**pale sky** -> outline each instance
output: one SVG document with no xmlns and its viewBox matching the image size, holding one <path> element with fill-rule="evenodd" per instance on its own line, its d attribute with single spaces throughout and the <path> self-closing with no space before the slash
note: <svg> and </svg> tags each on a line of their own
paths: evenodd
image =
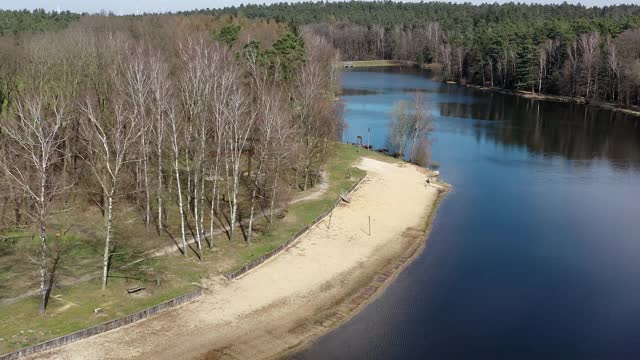
<svg viewBox="0 0 640 360">
<path fill-rule="evenodd" d="M 70 10 L 74 12 L 98 12 L 102 10 L 112 11 L 118 13 L 153 12 L 173 11 L 209 8 L 217 8 L 245 3 L 269 3 L 280 2 L 281 0 L 209 0 L 0 0 L 0 9 L 27 9 L 42 8 L 55 11 L 58 7 L 62 10 Z M 602 6 L 618 4 L 640 4 L 640 0 L 567 0 L 567 2 L 575 4 L 580 3 L 586 6 Z M 474 3 L 493 2 L 502 3 L 507 2 L 511 0 L 454 0 L 450 2 L 469 2 Z M 538 3 L 543 4 L 560 3 L 564 0 L 518 0 L 527 3 Z"/>
</svg>

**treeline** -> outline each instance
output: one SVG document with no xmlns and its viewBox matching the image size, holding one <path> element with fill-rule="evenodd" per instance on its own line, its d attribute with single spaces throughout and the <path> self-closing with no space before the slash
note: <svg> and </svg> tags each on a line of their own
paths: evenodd
<svg viewBox="0 0 640 360">
<path fill-rule="evenodd" d="M 589 99 L 632 105 L 640 105 L 640 89 L 638 85 L 640 55 L 638 51 L 640 19 L 640 5 L 621 5 L 588 8 L 580 5 L 496 4 L 471 5 L 434 2 L 424 3 L 350 1 L 346 2 L 321 2 L 281 3 L 266 5 L 243 5 L 221 9 L 209 9 L 184 12 L 184 19 L 209 15 L 219 18 L 239 18 L 262 19 L 268 24 L 272 22 L 321 35 L 340 51 L 343 60 L 389 59 L 414 61 L 418 63 L 438 63 L 443 65 L 443 79 L 512 90 L 523 90 L 546 94 L 585 97 Z M 34 12 L 31 16 L 40 18 L 54 17 L 55 13 Z M 22 12 L 11 12 L 15 16 Z"/>
<path fill-rule="evenodd" d="M 269 18 L 296 25 L 325 37 L 338 49 L 344 60 L 390 59 L 443 64 L 443 79 L 486 86 L 548 94 L 585 97 L 590 99 L 622 103 L 628 105 L 640 105 L 640 88 L 637 80 L 640 76 L 640 31 L 640 5 L 619 5 L 600 8 L 565 4 L 560 5 L 492 4 L 475 5 L 467 4 L 435 3 L 369 2 L 350 1 L 332 3 L 316 2 L 264 5 L 249 5 L 209 11 L 218 15 L 246 16 L 252 18 Z"/>
<path fill-rule="evenodd" d="M 0 10 L 0 35 L 20 33 L 21 32 L 36 32 L 61 30 L 65 28 L 71 23 L 76 21 L 80 18 L 79 14 L 72 13 L 68 11 L 62 12 L 48 12 L 43 9 L 31 10 L 20 10 L 16 11 L 10 10 Z"/>
<path fill-rule="evenodd" d="M 188 251 L 187 229 L 194 233 L 197 254 L 202 259 L 204 246 L 213 246 L 215 232 L 223 228 L 232 240 L 237 225 L 243 226 L 242 237 L 250 244 L 256 214 L 263 213 L 269 222 L 288 188 L 306 189 L 318 180 L 321 168 L 329 156 L 330 142 L 339 138 L 342 128 L 339 103 L 335 99 L 338 77 L 337 54 L 327 41 L 311 33 L 294 34 L 275 24 L 253 23 L 247 26 L 261 31 L 247 34 L 240 22 L 220 22 L 210 17 L 178 17 L 109 18 L 97 16 L 61 32 L 0 39 L 4 48 L 2 73 L 4 97 L 0 122 L 1 224 L 4 231 L 23 231 L 39 234 L 40 313 L 44 313 L 51 284 L 49 274 L 53 262 L 47 250 L 59 235 L 52 236 L 51 215 L 71 211 L 91 202 L 104 216 L 102 271 L 102 287 L 106 287 L 114 240 L 114 227 L 118 221 L 137 221 L 151 232 L 177 231 L 176 239 L 184 256 Z M 121 216 L 124 208 L 137 213 Z"/>
<path fill-rule="evenodd" d="M 309 1 L 291 3 L 283 2 L 272 4 L 250 4 L 220 9 L 207 9 L 184 12 L 183 14 L 231 15 L 252 18 L 269 18 L 296 26 L 313 23 L 330 22 L 347 22 L 352 24 L 368 26 L 373 25 L 410 27 L 436 21 L 441 23 L 448 29 L 461 32 L 465 30 L 472 32 L 476 26 L 482 23 L 514 23 L 525 22 L 530 23 L 552 21 L 565 21 L 569 19 L 587 27 L 594 21 L 605 26 L 612 18 L 624 22 L 637 22 L 640 12 L 640 5 L 618 5 L 599 8 L 567 4 L 549 5 L 509 3 L 505 4 L 488 4 L 474 5 L 469 3 L 459 4 L 443 2 L 360 1 L 351 1 L 340 2 Z"/>
</svg>

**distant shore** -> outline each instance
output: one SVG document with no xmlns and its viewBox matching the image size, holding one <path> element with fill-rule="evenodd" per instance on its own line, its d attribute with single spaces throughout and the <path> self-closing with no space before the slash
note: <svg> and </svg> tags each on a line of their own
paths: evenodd
<svg viewBox="0 0 640 360">
<path fill-rule="evenodd" d="M 429 228 L 439 202 L 449 188 L 446 184 L 425 182 L 431 174 L 423 168 L 390 159 L 388 162 L 364 157 L 357 166 L 368 172 L 365 179 L 352 195 L 349 203 L 337 207 L 330 216 L 317 224 L 288 249 L 237 280 L 214 279 L 209 283 L 205 295 L 192 303 L 153 318 L 32 357 L 38 359 L 51 358 L 64 359 L 115 358 L 162 359 L 189 358 L 203 359 L 220 358 L 249 359 L 270 358 L 294 352 L 349 318 L 384 289 L 398 272 L 420 252 L 426 240 L 425 233 Z"/>
<path fill-rule="evenodd" d="M 589 105 L 612 111 L 620 112 L 635 116 L 640 116 L 640 108 L 634 107 L 625 107 L 624 105 L 598 101 L 587 99 L 583 97 L 574 97 L 555 95 L 533 93 L 533 92 L 518 90 L 510 90 L 494 87 L 486 87 L 468 84 L 461 84 L 461 85 L 484 91 L 490 91 L 503 94 L 514 95 L 529 99 L 550 101 L 581 104 Z"/>
<path fill-rule="evenodd" d="M 413 61 L 391 60 L 362 60 L 358 61 L 344 61 L 340 64 L 345 68 L 354 68 L 377 67 L 418 67 L 417 63 Z M 441 68 L 441 64 L 437 64 L 423 64 L 422 67 L 424 69 L 434 69 Z"/>
</svg>

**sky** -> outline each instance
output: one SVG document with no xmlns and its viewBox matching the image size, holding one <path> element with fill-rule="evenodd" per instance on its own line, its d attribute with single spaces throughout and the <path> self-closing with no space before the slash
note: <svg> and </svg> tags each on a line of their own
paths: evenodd
<svg viewBox="0 0 640 360">
<path fill-rule="evenodd" d="M 139 12 L 157 12 L 187 10 L 205 8 L 217 8 L 245 3 L 268 3 L 279 2 L 285 0 L 0 0 L 0 9 L 29 9 L 42 8 L 55 11 L 58 7 L 62 10 L 70 10 L 74 12 L 99 12 L 103 10 L 112 11 L 117 14 L 129 14 Z M 586 6 L 602 6 L 618 4 L 640 4 L 640 0 L 567 0 L 568 3 L 580 3 Z M 493 2 L 504 3 L 512 0 L 452 0 L 452 2 L 470 2 L 474 3 Z M 522 2 L 547 4 L 563 2 L 562 0 L 517 0 Z"/>
</svg>

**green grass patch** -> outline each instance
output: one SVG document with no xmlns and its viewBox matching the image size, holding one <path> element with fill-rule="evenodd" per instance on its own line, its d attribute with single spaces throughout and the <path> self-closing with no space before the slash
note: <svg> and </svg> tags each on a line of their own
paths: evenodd
<svg viewBox="0 0 640 360">
<path fill-rule="evenodd" d="M 39 303 L 36 297 L 28 298 L 12 304 L 0 306 L 0 343 L 0 354 L 58 337 L 111 320 L 116 319 L 174 298 L 195 289 L 195 285 L 189 284 L 161 286 L 156 287 L 152 286 L 137 294 L 127 294 L 126 289 L 140 283 L 111 278 L 108 289 L 104 292 L 100 290 L 100 282 L 96 279 L 79 285 L 56 291 L 49 301 L 46 316 L 38 316 L 37 311 Z M 95 308 L 102 308 L 101 312 L 95 313 Z"/>
</svg>

